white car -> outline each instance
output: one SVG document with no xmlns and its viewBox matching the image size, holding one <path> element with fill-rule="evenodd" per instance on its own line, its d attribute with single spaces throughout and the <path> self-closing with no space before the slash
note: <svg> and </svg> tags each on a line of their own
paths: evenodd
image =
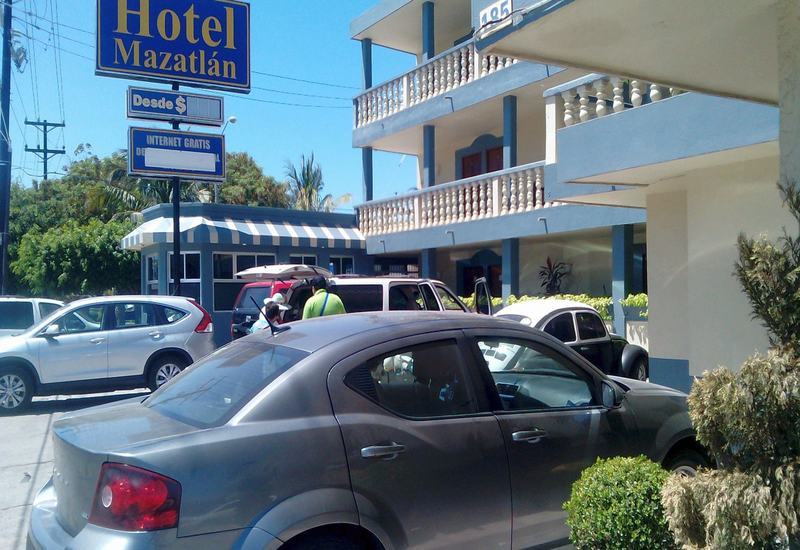
<svg viewBox="0 0 800 550">
<path fill-rule="evenodd" d="M 42 320 L 64 305 L 64 303 L 59 301 L 46 299 L 17 297 L 0 297 L 0 338 L 21 333 Z"/>
<path fill-rule="evenodd" d="M 212 318 L 195 300 L 179 297 L 147 296 L 96 297 L 77 301 L 62 308 L 21 334 L 0 340 L 0 412 L 18 411 L 27 406 L 34 395 L 75 394 L 148 387 L 154 390 L 174 377 L 190 364 L 214 351 Z"/>
</svg>

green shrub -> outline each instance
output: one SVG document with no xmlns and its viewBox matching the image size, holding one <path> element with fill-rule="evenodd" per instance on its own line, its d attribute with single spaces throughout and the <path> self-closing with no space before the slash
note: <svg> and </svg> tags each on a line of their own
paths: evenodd
<svg viewBox="0 0 800 550">
<path fill-rule="evenodd" d="M 641 315 L 644 319 L 648 317 L 648 295 L 645 293 L 631 294 L 619 301 L 623 307 L 632 308 L 637 308 L 642 310 Z"/>
<path fill-rule="evenodd" d="M 530 296 L 526 295 L 518 296 L 511 295 L 508 301 L 508 305 L 532 300 L 551 299 L 558 299 L 576 301 L 590 306 L 597 310 L 600 315 L 604 320 L 608 321 L 612 320 L 611 307 L 613 302 L 611 297 L 596 297 L 585 294 L 580 294 L 576 295 L 570 294 L 560 294 L 551 296 Z M 473 295 L 469 297 L 462 297 L 461 299 L 470 309 L 474 310 L 475 301 Z M 503 306 L 503 302 L 501 298 L 493 296 L 492 301 L 493 307 L 497 310 Z"/>
<path fill-rule="evenodd" d="M 620 549 L 645 550 L 674 549 L 676 545 L 668 527 L 661 501 L 661 490 L 669 474 L 659 465 L 640 455 L 635 458 L 621 457 L 598 461 L 583 472 L 579 480 L 573 485 L 571 497 L 564 507 L 568 514 L 567 524 L 570 528 L 570 540 L 578 550 L 616 550 Z"/>
</svg>

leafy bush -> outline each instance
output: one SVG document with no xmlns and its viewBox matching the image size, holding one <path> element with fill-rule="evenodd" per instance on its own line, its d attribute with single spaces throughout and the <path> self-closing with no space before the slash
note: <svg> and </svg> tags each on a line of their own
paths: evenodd
<svg viewBox="0 0 800 550">
<path fill-rule="evenodd" d="M 473 311 L 475 310 L 475 296 L 474 294 L 468 297 L 462 297 L 460 298 L 469 309 Z M 498 297 L 492 297 L 492 307 L 496 310 L 502 307 L 503 303 L 502 298 Z"/>
<path fill-rule="evenodd" d="M 619 302 L 624 307 L 642 309 L 641 315 L 644 319 L 648 317 L 648 295 L 645 293 L 631 294 Z"/>
<path fill-rule="evenodd" d="M 583 472 L 579 480 L 573 485 L 571 497 L 564 507 L 568 514 L 567 524 L 570 528 L 570 540 L 578 550 L 616 550 L 620 549 L 643 550 L 676 549 L 673 537 L 668 528 L 660 496 L 662 488 L 670 474 L 659 465 L 640 455 L 635 458 L 621 457 L 598 461 Z"/>
</svg>

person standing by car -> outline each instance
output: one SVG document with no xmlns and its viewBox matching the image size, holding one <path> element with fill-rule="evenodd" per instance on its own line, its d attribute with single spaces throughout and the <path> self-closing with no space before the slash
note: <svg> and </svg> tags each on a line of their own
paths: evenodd
<svg viewBox="0 0 800 550">
<path fill-rule="evenodd" d="M 261 311 L 258 320 L 254 322 L 248 332 L 251 334 L 269 328 L 270 323 L 276 325 L 281 323 L 281 314 L 289 309 L 285 304 L 285 299 L 282 293 L 278 293 L 271 298 L 264 299 L 264 311 Z"/>
<path fill-rule="evenodd" d="M 326 316 L 337 315 L 347 313 L 340 298 L 334 294 L 328 292 L 328 282 L 323 276 L 315 276 L 310 282 L 312 288 L 313 296 L 306 302 L 303 312 L 303 319 L 307 319 Z"/>
</svg>

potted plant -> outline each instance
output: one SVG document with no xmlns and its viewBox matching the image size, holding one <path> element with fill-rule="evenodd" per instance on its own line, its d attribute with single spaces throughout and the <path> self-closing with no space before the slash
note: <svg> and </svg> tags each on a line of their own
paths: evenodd
<svg viewBox="0 0 800 550">
<path fill-rule="evenodd" d="M 545 294 L 549 296 L 561 293 L 561 287 L 564 277 L 569 273 L 569 268 L 567 264 L 563 262 L 555 262 L 548 256 L 546 260 L 546 265 L 540 266 L 539 277 L 541 283 L 541 287 L 545 289 Z"/>
</svg>

